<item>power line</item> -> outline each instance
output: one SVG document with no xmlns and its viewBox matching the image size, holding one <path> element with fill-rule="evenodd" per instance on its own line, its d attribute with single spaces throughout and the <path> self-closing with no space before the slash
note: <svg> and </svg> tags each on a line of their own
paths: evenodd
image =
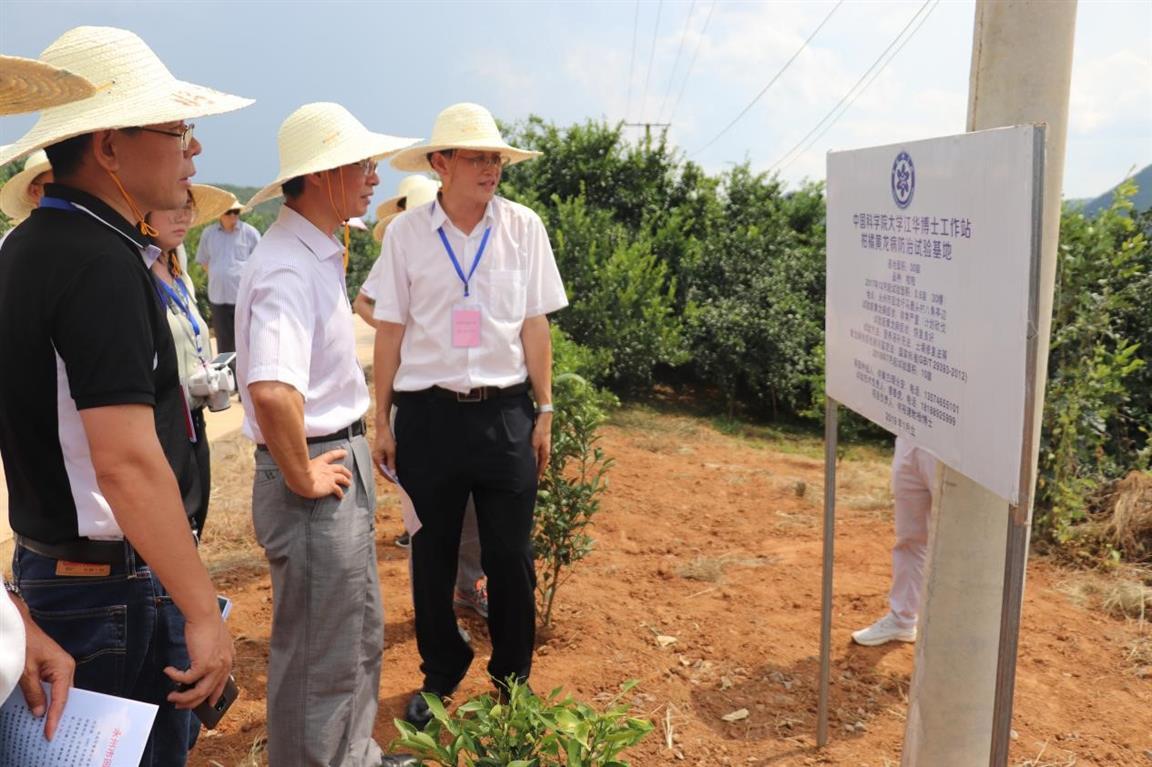
<svg viewBox="0 0 1152 767">
<path fill-rule="evenodd" d="M 669 78 L 669 84 L 655 119 L 659 120 L 672 90 L 675 76 L 679 61 L 681 56 L 691 20 L 696 0 L 692 0 L 685 21 L 673 66 Z"/>
<path fill-rule="evenodd" d="M 840 0 L 836 4 L 791 57 L 786 61 L 782 67 L 772 78 L 768 83 L 735 118 L 707 143 L 692 153 L 692 156 L 698 155 L 713 144 L 746 115 L 760 99 L 789 67 L 829 20 L 839 7 L 843 4 L 844 0 Z"/>
<path fill-rule="evenodd" d="M 713 13 L 716 7 L 718 0 L 713 0 L 701 32 L 700 38 L 692 57 L 676 101 L 673 106 L 667 118 L 667 122 L 671 122 L 680 102 L 681 102 L 701 47 L 703 43 Z"/>
<path fill-rule="evenodd" d="M 926 0 L 910 20 L 854 85 L 845 94 L 835 106 L 794 146 L 777 160 L 768 170 L 769 173 L 788 166 L 826 132 L 882 71 L 916 33 L 938 5 L 941 0 Z M 919 23 L 909 35 L 905 35 L 919 17 Z M 805 143 L 815 135 L 815 139 L 805 147 Z M 867 83 L 860 87 L 867 78 Z"/>
<path fill-rule="evenodd" d="M 643 98 L 640 105 L 641 115 L 646 113 L 647 96 L 652 66 L 655 54 L 658 35 L 659 25 L 662 8 L 662 0 L 657 5 L 657 14 L 654 28 L 652 44 L 645 82 Z"/>
<path fill-rule="evenodd" d="M 637 46 L 637 40 L 638 22 L 640 6 L 640 0 L 637 0 L 634 16 L 634 26 L 632 42 L 632 50 L 630 60 L 629 72 L 627 81 L 628 85 L 626 103 L 625 118 L 630 112 L 631 101 L 632 93 L 632 83 L 633 79 L 635 58 Z"/>
</svg>

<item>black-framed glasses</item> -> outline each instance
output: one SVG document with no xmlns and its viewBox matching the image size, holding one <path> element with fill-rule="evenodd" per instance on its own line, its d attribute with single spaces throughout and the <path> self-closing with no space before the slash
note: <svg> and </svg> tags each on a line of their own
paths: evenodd
<svg viewBox="0 0 1152 767">
<path fill-rule="evenodd" d="M 181 141 L 181 151 L 186 152 L 190 146 L 195 128 L 195 124 L 190 123 L 175 130 L 168 130 L 144 127 L 140 127 L 139 130 L 175 137 L 179 137 Z"/>
</svg>

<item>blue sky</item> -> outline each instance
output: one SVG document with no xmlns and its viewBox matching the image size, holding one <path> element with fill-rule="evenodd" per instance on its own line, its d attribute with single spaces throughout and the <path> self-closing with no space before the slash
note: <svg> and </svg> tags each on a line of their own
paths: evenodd
<svg viewBox="0 0 1152 767">
<path fill-rule="evenodd" d="M 973 0 L 944 0 L 918 16 L 923 0 L 892 2 L 849 0 L 828 17 L 836 2 L 716 2 L 712 0 L 591 2 L 213 2 L 55 2 L 51 0 L 0 0 L 0 52 L 34 57 L 66 29 L 83 23 L 128 27 L 147 41 L 177 77 L 257 99 L 254 107 L 198 121 L 197 134 L 206 149 L 198 160 L 197 180 L 262 186 L 277 175 L 276 130 L 285 116 L 302 103 L 326 99 L 341 102 L 371 128 L 396 135 L 427 136 L 437 111 L 455 101 L 479 101 L 505 121 L 534 113 L 559 124 L 598 119 L 672 123 L 669 136 L 678 148 L 713 172 L 748 159 L 756 170 L 778 169 L 787 183 L 823 178 L 825 152 L 964 131 L 974 11 Z M 1081 0 L 1079 4 L 1064 196 L 1094 196 L 1152 160 L 1152 3 L 1138 0 Z M 916 33 L 833 126 L 784 163 L 779 161 L 839 102 L 910 20 Z M 827 16 L 827 23 L 759 101 L 725 134 L 713 140 L 757 95 Z M 0 119 L 0 144 L 14 141 L 33 123 L 30 116 Z M 388 196 L 401 175 L 387 172 L 376 197 Z"/>
</svg>

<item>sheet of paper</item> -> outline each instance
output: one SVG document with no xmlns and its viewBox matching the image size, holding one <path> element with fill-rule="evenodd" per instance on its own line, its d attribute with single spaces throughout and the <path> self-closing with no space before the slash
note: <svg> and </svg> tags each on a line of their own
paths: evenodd
<svg viewBox="0 0 1152 767">
<path fill-rule="evenodd" d="M 74 688 L 70 690 L 64 713 L 53 740 L 48 742 L 43 736 L 44 720 L 33 716 L 27 707 L 22 693 L 17 687 L 0 708 L 0 767 L 24 767 L 31 765 L 46 767 L 136 767 L 139 763 L 158 708 L 154 705 Z"/>
<path fill-rule="evenodd" d="M 417 515 L 412 500 L 406 491 L 397 483 L 397 488 L 400 496 L 402 513 L 402 520 L 406 531 L 411 535 L 415 535 L 421 528 L 422 524 Z"/>
</svg>

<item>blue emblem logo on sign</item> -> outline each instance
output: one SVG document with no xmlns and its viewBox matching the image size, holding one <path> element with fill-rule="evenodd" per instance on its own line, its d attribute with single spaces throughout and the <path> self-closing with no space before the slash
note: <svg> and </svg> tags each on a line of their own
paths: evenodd
<svg viewBox="0 0 1152 767">
<path fill-rule="evenodd" d="M 905 151 L 901 151 L 896 157 L 892 167 L 891 176 L 891 191 L 893 199 L 899 208 L 903 209 L 908 207 L 912 200 L 915 188 L 915 169 L 911 156 Z"/>
</svg>

